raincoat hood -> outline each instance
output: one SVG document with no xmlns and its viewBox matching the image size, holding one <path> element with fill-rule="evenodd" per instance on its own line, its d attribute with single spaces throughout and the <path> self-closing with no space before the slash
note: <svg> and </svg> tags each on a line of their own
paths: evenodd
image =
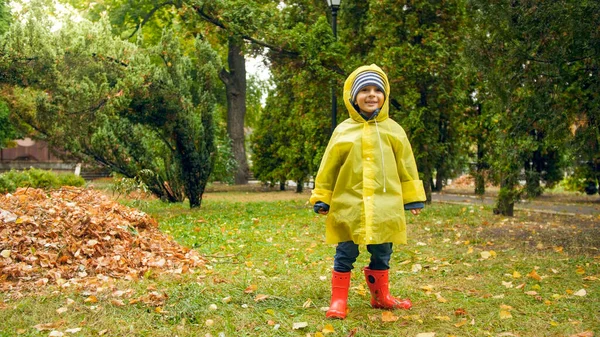
<svg viewBox="0 0 600 337">
<path fill-rule="evenodd" d="M 343 99 L 346 107 L 352 119 L 358 122 L 364 122 L 365 120 L 359 112 L 352 101 L 351 92 L 352 86 L 358 74 L 366 71 L 370 71 L 378 73 L 383 78 L 385 87 L 385 97 L 383 105 L 375 118 L 371 119 L 380 122 L 388 118 L 389 116 L 389 101 L 388 97 L 390 92 L 390 85 L 387 76 L 383 70 L 375 64 L 372 64 L 367 66 L 362 66 L 358 68 L 349 75 L 344 84 Z"/>
</svg>

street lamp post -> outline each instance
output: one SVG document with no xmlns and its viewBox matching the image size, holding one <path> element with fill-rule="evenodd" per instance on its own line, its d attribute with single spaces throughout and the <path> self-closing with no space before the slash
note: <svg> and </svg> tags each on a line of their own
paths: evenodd
<svg viewBox="0 0 600 337">
<path fill-rule="evenodd" d="M 327 1 L 332 13 L 332 20 L 331 25 L 333 34 L 335 39 L 337 40 L 337 12 L 340 6 L 341 0 L 327 0 Z M 331 94 L 332 106 L 332 113 L 331 117 L 332 127 L 331 131 L 333 132 L 336 126 L 337 122 L 337 107 L 336 86 L 336 82 L 334 77 L 332 80 Z"/>
</svg>

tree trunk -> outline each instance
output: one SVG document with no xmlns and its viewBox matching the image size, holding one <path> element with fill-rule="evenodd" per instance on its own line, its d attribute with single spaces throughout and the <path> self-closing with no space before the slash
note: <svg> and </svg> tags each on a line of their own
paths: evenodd
<svg viewBox="0 0 600 337">
<path fill-rule="evenodd" d="M 296 193 L 302 193 L 303 191 L 303 182 L 304 181 L 300 180 L 295 183 L 297 183 L 296 188 Z"/>
<path fill-rule="evenodd" d="M 227 128 L 228 134 L 232 141 L 232 148 L 234 156 L 238 165 L 238 169 L 235 176 L 235 184 L 247 184 L 249 177 L 249 168 L 246 156 L 245 144 L 244 125 L 246 110 L 246 75 L 245 58 L 242 50 L 243 40 L 238 37 L 230 37 L 228 45 L 228 59 L 229 71 L 223 69 L 220 74 L 220 78 L 224 83 L 226 88 L 227 106 Z"/>
<path fill-rule="evenodd" d="M 484 146 L 485 142 L 480 135 L 477 138 L 477 158 L 475 172 L 475 194 L 481 196 L 485 195 L 485 175 L 484 170 L 488 167 L 484 160 Z M 478 119 L 481 120 L 482 108 L 482 104 L 478 104 L 477 109 Z M 481 134 L 481 121 L 480 124 L 480 130 L 479 134 Z"/>
<path fill-rule="evenodd" d="M 493 213 L 508 216 L 514 216 L 514 205 L 515 201 L 518 197 L 519 192 L 516 190 L 517 180 L 516 176 L 513 174 L 509 174 L 501 180 L 501 184 L 497 202 L 496 207 Z"/>
</svg>

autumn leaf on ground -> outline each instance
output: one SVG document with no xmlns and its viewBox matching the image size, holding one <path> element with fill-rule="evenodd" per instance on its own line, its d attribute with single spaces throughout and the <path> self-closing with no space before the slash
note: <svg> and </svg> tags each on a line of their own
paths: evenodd
<svg viewBox="0 0 600 337">
<path fill-rule="evenodd" d="M 323 329 L 322 332 L 324 334 L 335 333 L 335 329 L 334 328 L 331 324 L 326 324 Z"/>
<path fill-rule="evenodd" d="M 63 320 L 58 321 L 53 323 L 44 323 L 35 325 L 34 328 L 35 328 L 39 331 L 45 331 L 53 330 L 63 325 L 66 322 Z"/>
<path fill-rule="evenodd" d="M 415 336 L 418 337 L 435 337 L 436 333 L 434 332 L 427 332 L 425 333 L 419 333 Z"/>
<path fill-rule="evenodd" d="M 456 309 L 454 314 L 457 316 L 465 316 L 467 315 L 467 311 L 466 310 L 462 308 L 457 308 L 459 309 Z"/>
<path fill-rule="evenodd" d="M 585 289 L 581 289 L 576 292 L 572 294 L 575 296 L 583 297 L 587 295 L 587 293 Z"/>
<path fill-rule="evenodd" d="M 521 276 L 521 274 L 517 271 L 513 271 L 512 276 L 514 278 L 520 278 Z"/>
<path fill-rule="evenodd" d="M 97 303 L 98 301 L 97 297 L 93 295 L 92 295 L 88 297 L 84 300 L 84 303 Z"/>
<path fill-rule="evenodd" d="M 261 294 L 257 294 L 255 298 L 254 299 L 255 302 L 258 302 L 266 300 L 269 296 L 270 295 Z"/>
<path fill-rule="evenodd" d="M 394 315 L 391 311 L 386 311 L 382 312 L 382 321 L 385 322 L 394 322 L 398 320 L 399 318 L 399 317 Z"/>
<path fill-rule="evenodd" d="M 251 293 L 252 293 L 258 289 L 257 285 L 249 285 L 244 291 L 244 293 L 250 294 Z"/>
<path fill-rule="evenodd" d="M 309 298 L 304 302 L 303 307 L 304 308 L 309 308 L 312 304 L 313 303 L 311 299 Z"/>
<path fill-rule="evenodd" d="M 292 328 L 293 330 L 297 330 L 305 328 L 309 325 L 308 324 L 307 322 L 294 322 Z"/>
<path fill-rule="evenodd" d="M 593 331 L 586 331 L 575 334 L 568 336 L 570 337 L 593 337 L 594 335 Z"/>
<path fill-rule="evenodd" d="M 458 328 L 459 327 L 463 326 L 464 325 L 468 322 L 467 319 L 462 319 L 462 320 L 458 322 L 455 324 L 453 325 Z"/>
<path fill-rule="evenodd" d="M 443 303 L 447 303 L 448 301 L 448 300 L 444 298 L 441 294 L 441 293 L 437 292 L 439 293 L 435 293 L 436 298 L 438 302 Z"/>
<path fill-rule="evenodd" d="M 512 314 L 509 311 L 505 310 L 501 310 L 499 314 L 501 320 L 502 319 L 508 319 L 512 318 Z"/>
<path fill-rule="evenodd" d="M 578 266 L 576 272 L 577 274 L 582 275 L 586 273 L 585 269 L 581 266 Z"/>
<path fill-rule="evenodd" d="M 527 277 L 531 278 L 535 280 L 540 281 L 542 280 L 541 276 L 537 273 L 535 269 L 528 274 L 527 273 Z"/>
<path fill-rule="evenodd" d="M 356 287 L 353 288 L 357 294 L 363 296 L 363 297 L 366 296 L 367 292 L 367 291 L 363 284 L 361 284 Z"/>
</svg>

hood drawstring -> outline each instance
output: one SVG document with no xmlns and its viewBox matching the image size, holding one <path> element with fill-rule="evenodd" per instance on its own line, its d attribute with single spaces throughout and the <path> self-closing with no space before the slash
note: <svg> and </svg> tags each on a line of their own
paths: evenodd
<svg viewBox="0 0 600 337">
<path fill-rule="evenodd" d="M 374 119 L 378 136 L 380 151 L 382 163 L 383 181 L 383 191 L 385 194 L 386 190 L 386 169 L 384 155 L 383 149 L 382 142 L 376 118 L 380 110 L 381 109 L 376 109 L 372 115 L 370 119 Z"/>
<path fill-rule="evenodd" d="M 375 119 L 375 123 L 378 136 L 379 140 L 380 151 L 382 160 L 383 181 L 383 191 L 385 194 L 386 190 L 386 168 L 384 159 L 384 155 L 381 138 L 378 127 L 378 124 L 376 120 Z"/>
</svg>

